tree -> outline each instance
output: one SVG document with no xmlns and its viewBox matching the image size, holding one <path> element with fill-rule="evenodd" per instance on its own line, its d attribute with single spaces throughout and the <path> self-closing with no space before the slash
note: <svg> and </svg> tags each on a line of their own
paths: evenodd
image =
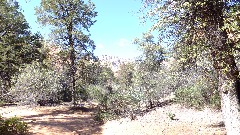
<svg viewBox="0 0 240 135">
<path fill-rule="evenodd" d="M 122 64 L 121 63 L 120 68 L 117 73 L 118 79 L 119 84 L 121 84 L 121 87 L 124 89 L 130 89 L 128 88 L 132 87 L 133 83 L 134 71 L 134 65 L 135 67 L 134 63 L 130 62 L 127 62 Z"/>
<path fill-rule="evenodd" d="M 34 34 L 33 36 L 29 30 L 29 28 L 28 24 L 24 18 L 23 14 L 19 11 L 19 7 L 17 3 L 15 2 L 9 2 L 6 0 L 2 0 L 0 3 L 0 54 L 1 52 L 0 61 L 0 77 L 3 83 L 4 89 L 2 94 L 6 94 L 6 93 L 9 89 L 11 86 L 11 77 L 17 73 L 19 68 L 25 63 L 30 63 L 34 60 L 42 61 L 44 58 L 44 56 L 40 50 L 42 46 L 41 41 L 41 35 L 39 34 Z"/>
<path fill-rule="evenodd" d="M 214 68 L 218 74 L 218 90 L 221 96 L 221 103 L 227 134 L 240 134 L 240 88 L 239 71 L 236 65 L 235 56 L 236 51 L 239 50 L 239 27 L 240 22 L 239 18 L 240 12 L 240 2 L 237 0 L 197 0 L 199 1 L 191 0 L 171 0 L 167 1 L 163 0 L 147 0 L 143 3 L 150 9 L 147 15 L 150 19 L 156 20 L 151 30 L 156 30 L 158 31 L 162 41 L 167 41 L 174 49 L 176 56 L 182 62 L 189 65 L 193 64 L 198 65 L 203 59 L 203 57 L 211 61 Z"/>
<path fill-rule="evenodd" d="M 146 71 L 153 72 L 159 71 L 160 68 L 162 63 L 165 59 L 166 56 L 164 55 L 166 54 L 165 50 L 160 44 L 160 42 L 155 42 L 154 40 L 154 36 L 152 34 L 148 33 L 144 33 L 142 37 L 142 39 L 137 39 L 133 42 L 138 45 L 140 50 L 142 50 L 143 54 L 142 58 L 140 60 L 142 64 L 142 68 Z"/>
<path fill-rule="evenodd" d="M 97 12 L 94 11 L 95 5 L 91 1 L 87 4 L 82 0 L 42 0 L 40 7 L 37 8 L 36 11 L 38 17 L 38 21 L 44 25 L 49 25 L 52 29 L 52 33 L 55 37 L 54 39 L 57 44 L 61 45 L 63 49 L 68 50 L 68 61 L 70 66 L 69 69 L 71 81 L 72 100 L 74 104 L 76 104 L 76 76 L 75 78 L 76 70 L 76 61 L 82 58 L 83 56 L 91 54 L 95 48 L 94 42 L 90 39 L 90 35 L 86 34 L 89 32 L 89 29 L 96 21 L 92 19 L 97 16 Z"/>
<path fill-rule="evenodd" d="M 139 47 L 140 50 L 142 50 L 143 54 L 139 61 L 137 68 L 140 71 L 137 73 L 138 79 L 138 83 L 141 90 L 142 91 L 144 91 L 144 96 L 146 99 L 148 103 L 150 108 L 154 108 L 154 100 L 158 98 L 160 98 L 160 93 L 162 93 L 158 90 L 166 91 L 164 90 L 159 88 L 159 81 L 162 75 L 160 74 L 160 70 L 162 67 L 162 63 L 165 59 L 165 55 L 166 53 L 163 47 L 159 44 L 161 42 L 157 42 L 154 40 L 154 36 L 150 33 L 144 33 L 142 37 L 142 39 L 136 39 L 135 42 Z"/>
</svg>

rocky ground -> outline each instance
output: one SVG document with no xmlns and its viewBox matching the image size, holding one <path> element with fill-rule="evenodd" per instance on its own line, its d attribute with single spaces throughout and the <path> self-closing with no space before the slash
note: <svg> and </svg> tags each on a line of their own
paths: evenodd
<svg viewBox="0 0 240 135">
<path fill-rule="evenodd" d="M 32 108 L 25 106 L 20 106 L 0 107 L 0 114 L 4 117 L 10 117 L 15 116 L 20 117 L 29 124 L 31 134 L 38 135 L 78 135 L 76 134 L 85 135 L 191 135 L 195 134 L 202 135 L 223 135 L 226 133 L 222 120 L 221 112 L 207 108 L 199 111 L 193 109 L 185 108 L 177 104 L 172 104 L 166 106 L 157 108 L 147 113 L 143 116 L 137 116 L 135 120 L 130 120 L 129 118 L 125 118 L 117 120 L 109 121 L 105 124 L 101 124 L 93 120 L 93 110 L 89 109 L 72 109 L 64 105 L 52 107 L 36 107 Z M 175 114 L 174 120 L 169 119 L 169 114 Z"/>
</svg>

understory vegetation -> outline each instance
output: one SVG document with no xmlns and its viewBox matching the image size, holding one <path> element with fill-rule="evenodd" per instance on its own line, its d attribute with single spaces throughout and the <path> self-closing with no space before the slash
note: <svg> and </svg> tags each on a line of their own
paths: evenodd
<svg viewBox="0 0 240 135">
<path fill-rule="evenodd" d="M 158 43 L 150 33 L 144 33 L 142 37 L 133 41 L 144 54 L 134 61 L 128 61 L 119 59 L 119 61 L 112 61 L 110 57 L 103 61 L 95 57 L 89 53 L 84 53 L 78 56 L 74 61 L 74 67 L 70 61 L 68 50 L 62 49 L 55 44 L 43 44 L 40 38 L 35 38 L 33 45 L 38 45 L 36 53 L 27 63 L 15 61 L 13 64 L 18 63 L 13 70 L 8 67 L 11 58 L 7 59 L 3 59 L 6 63 L 2 69 L 9 68 L 6 72 L 2 70 L 1 87 L 1 103 L 6 102 L 16 102 L 23 105 L 51 105 L 58 104 L 62 102 L 75 102 L 74 105 L 79 105 L 83 101 L 94 101 L 98 103 L 98 111 L 96 115 L 96 120 L 104 121 L 115 118 L 122 117 L 131 117 L 136 114 L 139 114 L 147 110 L 161 105 L 162 99 L 169 97 L 170 95 L 174 96 L 173 101 L 184 104 L 191 107 L 201 108 L 205 106 L 213 106 L 220 109 L 220 98 L 217 91 L 217 79 L 216 74 L 211 66 L 199 66 L 197 65 L 193 68 L 183 68 L 180 62 L 176 59 L 162 46 Z M 14 75 L 8 76 L 9 80 L 4 79 L 4 75 L 14 71 Z M 11 5 L 12 10 L 17 10 L 17 6 Z M 118 68 L 117 72 L 112 70 L 114 66 Z M 74 78 L 72 78 L 72 68 L 74 68 Z M 13 47 L 9 52 L 16 53 Z M 23 15 L 18 11 L 19 17 Z M 26 31 L 29 30 L 22 26 Z M 72 79 L 74 79 L 74 87 L 73 84 Z M 92 45 L 87 43 L 85 45 Z M 28 53 L 27 51 L 21 53 Z"/>
<path fill-rule="evenodd" d="M 170 100 L 184 105 L 189 107 L 193 107 L 198 109 L 202 109 L 205 107 L 212 107 L 219 110 L 221 106 L 221 102 L 219 94 L 217 90 L 217 83 L 216 74 L 212 71 L 207 72 L 209 73 L 204 73 L 195 69 L 191 69 L 183 71 L 176 71 L 169 68 L 176 66 L 176 63 L 168 62 L 167 68 L 162 62 L 160 70 L 155 72 L 149 71 L 138 70 L 143 63 L 139 63 L 131 62 L 130 65 L 125 65 L 123 70 L 122 68 L 116 73 L 116 77 L 111 78 L 110 82 L 111 86 L 97 85 L 90 85 L 87 90 L 90 98 L 99 103 L 99 111 L 97 115 L 97 120 L 109 120 L 109 118 L 128 117 L 132 118 L 132 115 L 141 115 L 144 111 L 149 110 L 155 107 L 162 106 L 162 102 L 165 100 Z M 133 66 L 134 64 L 134 68 L 130 68 Z M 125 67 L 131 67 L 126 69 Z"/>
<path fill-rule="evenodd" d="M 3 135 L 25 135 L 29 134 L 29 128 L 26 123 L 22 121 L 18 118 L 17 117 L 7 118 L 2 118 L 0 115 L 0 134 Z"/>
<path fill-rule="evenodd" d="M 38 33 L 31 33 L 30 28 L 24 17 L 18 4 L 7 0 L 0 0 L 0 72 L 0 106 L 12 103 L 23 105 L 57 105 L 65 102 L 69 102 L 74 106 L 81 106 L 86 102 L 95 102 L 98 104 L 96 109 L 95 120 L 103 122 L 122 117 L 129 117 L 134 120 L 136 115 L 140 115 L 156 107 L 161 107 L 165 101 L 174 102 L 190 107 L 201 109 L 205 107 L 211 107 L 217 109 L 221 109 L 225 103 L 221 95 L 227 94 L 235 90 L 239 90 L 239 75 L 238 71 L 240 63 L 238 58 L 239 42 L 239 2 L 235 1 L 229 3 L 216 1 L 208 0 L 201 1 L 196 3 L 187 1 L 181 2 L 173 0 L 168 2 L 162 1 L 146 1 L 144 6 L 149 6 L 150 11 L 145 14 L 149 19 L 158 20 L 149 32 L 145 33 L 141 37 L 134 40 L 134 43 L 143 54 L 134 60 L 126 60 L 122 59 L 114 60 L 110 57 L 103 59 L 96 57 L 93 52 L 96 47 L 95 43 L 90 37 L 90 28 L 96 22 L 95 18 L 97 14 L 94 3 L 90 1 L 87 3 L 81 0 L 63 0 L 59 1 L 55 0 L 42 0 L 41 5 L 36 8 L 36 13 L 39 23 L 44 26 L 51 26 L 52 41 L 48 42 Z M 0 117 L 0 134 L 26 134 L 28 130 L 26 123 L 17 118 L 13 118 L 7 119 Z M 228 9 L 220 15 L 215 15 L 215 11 L 209 11 L 213 14 L 208 14 L 207 8 L 215 6 L 216 10 L 223 11 L 223 3 Z M 174 119 L 174 114 L 169 114 L 170 119 Z M 170 44 L 164 43 L 169 37 Z M 153 33 L 158 31 L 158 39 Z M 239 93 L 236 92 L 231 95 L 239 96 Z M 177 9 L 172 14 L 173 7 Z M 228 37 L 232 34 L 236 37 Z M 232 25 L 231 20 L 235 21 Z M 166 17 L 168 14 L 170 18 Z"/>
</svg>

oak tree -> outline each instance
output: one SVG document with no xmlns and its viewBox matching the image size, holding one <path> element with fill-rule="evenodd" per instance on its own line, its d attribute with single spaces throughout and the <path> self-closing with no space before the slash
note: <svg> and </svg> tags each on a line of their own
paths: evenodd
<svg viewBox="0 0 240 135">
<path fill-rule="evenodd" d="M 236 64 L 235 55 L 239 49 L 239 30 L 240 18 L 239 20 L 240 12 L 240 4 L 239 0 L 147 0 L 143 2 L 149 10 L 146 16 L 155 21 L 155 23 L 151 29 L 159 31 L 160 41 L 168 41 L 168 44 L 174 48 L 176 54 L 176 58 L 186 65 L 197 64 L 201 63 L 202 60 L 207 58 L 212 64 L 218 75 L 218 87 L 221 97 L 221 103 L 227 134 L 240 134 L 240 88 L 239 71 Z"/>
</svg>

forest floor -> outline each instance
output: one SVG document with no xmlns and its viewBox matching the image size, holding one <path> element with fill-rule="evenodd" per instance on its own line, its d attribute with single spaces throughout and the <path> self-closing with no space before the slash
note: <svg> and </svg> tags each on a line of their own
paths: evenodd
<svg viewBox="0 0 240 135">
<path fill-rule="evenodd" d="M 0 114 L 4 117 L 10 117 L 15 116 L 19 117 L 23 120 L 29 124 L 31 134 L 36 135 L 103 135 L 194 135 L 192 134 L 201 135 L 222 135 L 226 134 L 224 126 L 222 120 L 221 112 L 207 108 L 200 111 L 183 107 L 177 104 L 171 104 L 166 106 L 157 108 L 149 112 L 142 116 L 137 116 L 135 120 L 131 120 L 128 118 L 124 118 L 116 120 L 109 121 L 104 124 L 101 124 L 93 120 L 93 110 L 84 108 L 80 109 L 72 109 L 65 105 L 58 106 L 52 107 L 36 107 L 32 108 L 25 106 L 16 106 L 0 107 Z M 170 113 L 175 114 L 175 120 L 171 120 L 168 115 Z"/>
</svg>

